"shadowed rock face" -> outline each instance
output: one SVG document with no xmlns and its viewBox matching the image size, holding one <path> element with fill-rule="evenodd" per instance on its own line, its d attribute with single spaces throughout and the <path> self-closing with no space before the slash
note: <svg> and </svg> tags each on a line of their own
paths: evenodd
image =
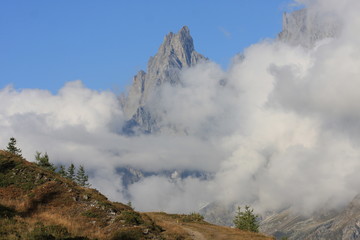
<svg viewBox="0 0 360 240">
<path fill-rule="evenodd" d="M 302 9 L 289 13 L 283 13 L 283 29 L 279 36 L 279 40 L 287 43 L 291 45 L 300 45 L 307 48 L 310 48 L 314 46 L 316 42 L 328 38 L 332 38 L 337 36 L 340 32 L 341 25 L 338 19 L 333 15 L 328 15 L 324 13 L 316 13 L 313 11 L 306 9 Z"/>
<path fill-rule="evenodd" d="M 142 132 L 148 133 L 156 131 L 156 125 L 157 117 L 149 110 L 148 105 L 152 98 L 156 98 L 159 90 L 164 83 L 179 84 L 180 82 L 179 74 L 182 69 L 194 66 L 199 62 L 205 60 L 206 58 L 194 50 L 193 40 L 190 34 L 188 27 L 184 26 L 178 33 L 174 34 L 172 32 L 165 36 L 164 40 L 157 53 L 155 56 L 150 58 L 148 63 L 147 72 L 141 71 L 134 77 L 133 83 L 129 91 L 128 95 L 123 103 L 124 112 L 131 124 L 126 125 L 132 127 L 132 129 L 126 129 L 125 132 L 130 132 L 136 128 Z"/>
</svg>

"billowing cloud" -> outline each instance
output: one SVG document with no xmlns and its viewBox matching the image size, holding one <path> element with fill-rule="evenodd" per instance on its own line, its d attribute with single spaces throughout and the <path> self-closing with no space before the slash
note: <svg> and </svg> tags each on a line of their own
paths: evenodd
<svg viewBox="0 0 360 240">
<path fill-rule="evenodd" d="M 73 162 L 78 166 L 82 163 L 90 175 L 90 179 L 93 186 L 99 189 L 112 199 L 118 201 L 128 201 L 122 185 L 121 175 L 116 172 L 117 168 L 130 166 L 145 171 L 156 172 L 168 170 L 197 170 L 209 172 L 213 172 L 218 168 L 223 155 L 221 151 L 214 149 L 213 144 L 191 136 L 140 136 L 130 138 L 119 134 L 124 122 L 123 114 L 117 96 L 110 92 L 100 92 L 91 90 L 82 85 L 80 81 L 68 82 L 57 94 L 52 94 L 48 91 L 35 89 L 16 90 L 9 86 L 0 91 L 1 108 L 0 119 L 0 129 L 2 133 L 0 144 L 5 147 L 10 137 L 15 136 L 23 152 L 23 156 L 32 162 L 36 151 L 48 152 L 52 163 L 68 165 Z"/>
<path fill-rule="evenodd" d="M 154 135 L 128 137 L 118 134 L 125 120 L 117 98 L 112 92 L 99 92 L 88 89 L 78 81 L 68 83 L 55 95 L 43 90 L 27 89 L 19 91 L 8 87 L 0 91 L 0 115 L 1 145 L 5 146 L 9 137 L 15 136 L 26 157 L 31 159 L 36 150 L 48 152 L 53 162 L 84 164 L 90 172 L 92 184 L 116 201 L 131 200 L 138 210 L 195 211 L 208 202 L 215 201 L 249 203 L 260 211 L 282 208 L 291 205 L 300 211 L 310 212 L 320 206 L 336 207 L 348 202 L 358 193 L 360 178 L 360 151 L 358 147 L 360 143 L 360 101 L 358 91 L 360 87 L 360 38 L 358 32 L 360 25 L 360 4 L 357 0 L 339 1 L 297 1 L 306 5 L 320 16 L 336 16 L 342 24 L 342 31 L 336 39 L 325 39 L 311 49 L 288 45 L 277 41 L 266 41 L 255 44 L 246 49 L 242 56 L 236 56 L 227 72 L 211 61 L 181 72 L 182 85 L 163 86 L 160 99 L 153 101 L 152 110 L 161 116 L 160 126 L 181 129 L 182 135 L 167 131 Z M 150 175 L 124 189 L 116 169 L 124 166 L 129 166 L 149 172 L 174 171 L 173 177 Z M 194 170 L 209 173 L 208 177 L 198 178 L 191 176 L 180 179 L 175 171 Z"/>
</svg>

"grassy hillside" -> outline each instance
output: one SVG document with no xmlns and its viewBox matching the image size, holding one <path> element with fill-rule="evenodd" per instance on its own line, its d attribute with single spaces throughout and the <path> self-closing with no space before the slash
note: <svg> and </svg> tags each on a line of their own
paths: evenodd
<svg viewBox="0 0 360 240">
<path fill-rule="evenodd" d="M 223 227 L 211 225 L 202 221 L 198 215 L 168 215 L 164 213 L 137 213 L 130 207 L 121 203 L 111 202 L 95 189 L 81 187 L 72 181 L 52 171 L 40 167 L 16 155 L 0 150 L 0 240 L 26 239 L 31 240 L 66 240 L 74 239 L 81 240 L 91 239 L 108 240 L 119 240 L 124 239 L 128 240 L 153 239 L 165 240 L 208 239 L 271 239 L 260 235 Z"/>
<path fill-rule="evenodd" d="M 58 174 L 40 167 L 17 156 L 0 150 L 0 239 L 116 239 L 127 239 L 121 237 L 129 232 L 133 235 L 138 235 L 145 239 L 158 239 L 160 229 L 148 218 L 143 217 L 124 204 L 111 202 L 104 196 L 94 189 L 81 187 L 72 181 L 62 177 Z"/>
<path fill-rule="evenodd" d="M 162 234 L 167 238 L 174 239 L 191 240 L 189 239 L 202 240 L 214 239 L 219 240 L 270 240 L 275 238 L 265 236 L 261 234 L 254 233 L 228 227 L 213 225 L 201 220 L 198 216 L 198 214 L 183 215 L 160 213 L 147 213 L 152 219 L 164 229 L 167 230 Z"/>
</svg>

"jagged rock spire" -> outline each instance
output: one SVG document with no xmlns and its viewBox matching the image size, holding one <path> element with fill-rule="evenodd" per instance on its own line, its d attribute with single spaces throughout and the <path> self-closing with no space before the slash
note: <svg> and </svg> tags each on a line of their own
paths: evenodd
<svg viewBox="0 0 360 240">
<path fill-rule="evenodd" d="M 185 26 L 176 34 L 171 32 L 167 35 L 166 35 L 162 44 L 160 47 L 158 52 L 155 57 L 150 59 L 148 68 L 148 72 L 154 68 L 154 66 L 158 66 L 163 64 L 168 65 L 179 68 L 186 67 L 190 67 L 199 60 L 199 58 L 203 59 L 203 56 L 194 51 L 194 47 L 193 40 L 190 34 L 190 32 L 187 26 Z"/>
<path fill-rule="evenodd" d="M 156 121 L 152 118 L 152 124 L 147 123 L 144 121 L 152 115 L 147 109 L 146 105 L 149 104 L 149 99 L 154 96 L 163 83 L 178 84 L 180 80 L 179 78 L 179 74 L 182 69 L 194 66 L 200 61 L 207 59 L 195 51 L 193 41 L 188 26 L 183 26 L 177 34 L 171 32 L 165 36 L 164 40 L 155 56 L 150 58 L 147 67 L 147 73 L 140 71 L 134 78 L 134 80 L 124 104 L 124 112 L 128 119 L 131 119 L 139 125 L 146 125 L 147 131 L 151 131 L 151 125 Z"/>
</svg>

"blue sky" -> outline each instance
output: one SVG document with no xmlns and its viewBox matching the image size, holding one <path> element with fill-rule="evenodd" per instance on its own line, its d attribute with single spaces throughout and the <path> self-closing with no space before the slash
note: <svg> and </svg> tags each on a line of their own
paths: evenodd
<svg viewBox="0 0 360 240">
<path fill-rule="evenodd" d="M 66 0 L 62 1 L 40 0 L 0 0 L 0 89 L 11 83 L 16 89 L 33 88 L 48 89 L 54 93 L 67 82 L 79 79 L 89 88 L 99 90 L 110 90 L 120 93 L 130 84 L 133 76 L 140 68 L 145 70 L 149 57 L 155 54 L 165 35 L 170 31 L 176 32 L 186 24 L 190 29 L 197 51 L 226 68 L 232 57 L 250 45 L 266 38 L 274 38 L 281 30 L 282 12 L 291 10 L 291 0 L 230 0 L 222 1 L 188 0 L 158 0 L 150 1 L 144 0 L 122 1 Z"/>
</svg>

